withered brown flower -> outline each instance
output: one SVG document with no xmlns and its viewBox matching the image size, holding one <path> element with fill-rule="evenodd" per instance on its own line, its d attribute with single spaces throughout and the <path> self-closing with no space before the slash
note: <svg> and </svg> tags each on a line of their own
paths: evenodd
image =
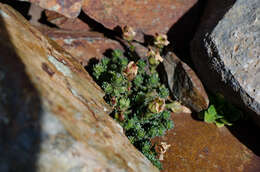
<svg viewBox="0 0 260 172">
<path fill-rule="evenodd" d="M 123 35 L 122 35 L 124 40 L 128 41 L 132 41 L 134 38 L 136 34 L 136 33 L 133 29 L 133 28 L 128 26 L 124 26 L 122 30 L 123 31 Z"/>
<path fill-rule="evenodd" d="M 138 72 L 138 66 L 133 62 L 135 61 L 131 61 L 127 66 L 127 67 L 124 72 L 123 72 L 126 77 L 129 81 L 132 81 L 134 79 Z"/>
</svg>

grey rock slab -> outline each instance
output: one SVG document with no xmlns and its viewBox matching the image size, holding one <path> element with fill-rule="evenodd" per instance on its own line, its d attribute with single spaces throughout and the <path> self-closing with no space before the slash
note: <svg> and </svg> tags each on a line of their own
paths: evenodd
<svg viewBox="0 0 260 172">
<path fill-rule="evenodd" d="M 218 1 L 210 0 L 207 5 L 196 34 L 191 44 L 191 50 L 192 58 L 198 73 L 202 80 L 209 89 L 214 92 L 220 92 L 230 101 L 234 104 L 239 106 L 249 112 L 255 120 L 256 122 L 260 124 L 260 0 L 224 0 Z"/>
</svg>

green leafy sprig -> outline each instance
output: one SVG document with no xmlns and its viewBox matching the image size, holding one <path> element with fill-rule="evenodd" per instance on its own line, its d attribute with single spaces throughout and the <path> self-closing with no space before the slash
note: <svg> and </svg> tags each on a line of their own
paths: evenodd
<svg viewBox="0 0 260 172">
<path fill-rule="evenodd" d="M 210 105 L 208 109 L 199 113 L 199 118 L 204 120 L 205 122 L 210 123 L 214 123 L 219 127 L 223 127 L 224 125 L 231 126 L 235 122 L 242 118 L 244 116 L 242 112 L 233 105 L 228 102 L 221 94 L 217 94 L 213 96 L 210 96 Z"/>
</svg>

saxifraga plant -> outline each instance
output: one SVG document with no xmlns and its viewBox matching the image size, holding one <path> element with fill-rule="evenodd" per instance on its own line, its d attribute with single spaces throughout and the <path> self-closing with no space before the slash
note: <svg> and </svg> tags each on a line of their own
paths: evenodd
<svg viewBox="0 0 260 172">
<path fill-rule="evenodd" d="M 107 103 L 113 107 L 113 111 L 110 115 L 123 127 L 125 134 L 133 145 L 145 155 L 154 165 L 160 169 L 162 168 L 161 162 L 159 161 L 158 156 L 161 152 L 156 151 L 156 146 L 151 144 L 151 139 L 157 136 L 163 136 L 167 130 L 172 129 L 174 125 L 171 119 L 170 111 L 180 110 L 181 105 L 175 101 L 173 102 L 168 99 L 169 95 L 169 91 L 160 81 L 156 68 L 163 59 L 160 54 L 161 49 L 168 43 L 166 35 L 159 35 L 157 34 L 155 38 L 154 47 L 149 50 L 146 59 L 139 59 L 136 61 L 129 61 L 120 50 L 114 50 L 111 58 L 103 57 L 100 62 L 93 67 L 93 75 L 97 83 L 101 86 L 105 93 L 105 99 Z M 133 52 L 135 47 L 131 43 L 135 34 L 131 27 L 125 27 L 123 30 L 123 38 L 130 43 L 130 53 Z M 169 145 L 164 144 L 167 149 Z"/>
</svg>

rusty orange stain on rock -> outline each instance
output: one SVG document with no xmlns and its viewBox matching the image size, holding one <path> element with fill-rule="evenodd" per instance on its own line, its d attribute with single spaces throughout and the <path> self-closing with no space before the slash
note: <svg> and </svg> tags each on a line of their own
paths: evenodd
<svg viewBox="0 0 260 172">
<path fill-rule="evenodd" d="M 83 11 L 92 18 L 101 23 L 106 27 L 113 30 L 117 26 L 122 27 L 126 25 L 133 27 L 137 32 L 137 40 L 143 40 L 143 33 L 153 35 L 157 32 L 163 33 L 163 34 L 167 33 L 170 27 L 174 24 L 192 7 L 196 4 L 198 0 L 142 0 L 143 1 L 123 0 L 125 1 L 119 0 L 108 1 L 100 0 L 85 0 L 82 5 Z"/>
<path fill-rule="evenodd" d="M 209 124 L 199 121 L 193 119 L 190 114 L 179 114 L 177 115 L 173 114 L 172 118 L 175 124 L 175 128 L 167 132 L 165 136 L 155 139 L 154 142 L 159 142 L 164 141 L 172 145 L 166 153 L 164 161 L 162 161 L 164 169 L 163 172 L 226 172 L 256 172 L 260 171 L 260 158 L 257 156 L 234 136 L 226 127 L 218 128 L 213 124 Z"/>
<path fill-rule="evenodd" d="M 87 65 L 88 61 L 93 58 L 101 59 L 104 55 L 105 52 L 109 49 L 119 49 L 123 50 L 122 44 L 121 46 L 119 42 L 118 42 L 114 40 L 104 37 L 104 35 L 96 32 L 84 31 L 85 32 L 79 31 L 73 31 L 54 29 L 43 27 L 38 27 L 39 30 L 46 35 L 52 39 L 58 44 L 75 57 L 83 66 Z"/>
<path fill-rule="evenodd" d="M 81 65 L 86 66 L 89 60 L 93 58 L 100 59 L 104 57 L 104 53 L 108 52 L 108 50 L 119 49 L 123 51 L 127 48 L 124 47 L 129 47 L 128 43 L 117 36 L 114 40 L 106 37 L 102 34 L 97 32 L 85 30 L 75 30 L 59 29 L 47 27 L 40 26 L 36 26 L 38 30 L 39 30 L 45 35 L 54 40 L 57 44 L 63 48 L 77 59 L 77 61 L 81 63 Z M 137 42 L 132 43 L 135 47 L 135 51 L 139 57 L 144 57 L 147 55 L 148 49 L 144 46 Z"/>
</svg>

